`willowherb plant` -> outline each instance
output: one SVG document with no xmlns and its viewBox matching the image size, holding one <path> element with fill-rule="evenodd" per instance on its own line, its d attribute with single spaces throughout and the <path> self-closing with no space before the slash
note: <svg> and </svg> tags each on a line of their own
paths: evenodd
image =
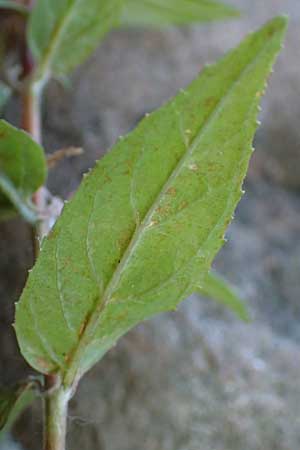
<svg viewBox="0 0 300 450">
<path fill-rule="evenodd" d="M 280 49 L 286 26 L 285 17 L 275 18 L 245 40 L 214 65 L 207 66 L 191 84 L 158 110 L 146 116 L 134 131 L 119 140 L 110 152 L 85 177 L 73 199 L 64 206 L 62 213 L 51 230 L 52 223 L 57 219 L 47 207 L 49 194 L 43 187 L 47 173 L 47 161 L 41 145 L 40 102 L 44 87 L 51 77 L 62 78 L 87 57 L 109 30 L 119 25 L 152 25 L 181 24 L 218 19 L 237 15 L 233 8 L 208 0 L 65 0 L 55 1 L 39 0 L 33 8 L 26 2 L 0 1 L 0 18 L 17 21 L 20 40 L 16 50 L 20 72 L 12 71 L 7 54 L 12 51 L 8 34 L 2 33 L 3 78 L 9 85 L 3 95 L 4 100 L 11 89 L 17 89 L 22 95 L 24 132 L 1 120 L 0 128 L 0 218 L 6 219 L 18 213 L 35 228 L 38 256 L 16 308 L 15 328 L 20 349 L 27 362 L 43 376 L 42 381 L 29 380 L 12 389 L 0 390 L 0 428 L 5 426 L 28 399 L 28 394 L 38 383 L 45 403 L 45 450 L 65 450 L 66 423 L 68 403 L 83 375 L 129 330 L 140 322 L 162 312 L 176 309 L 177 305 L 192 293 L 197 292 L 213 297 L 231 308 L 243 319 L 247 319 L 247 313 L 243 304 L 223 279 L 210 271 L 212 261 L 224 242 L 224 234 L 242 194 L 241 188 L 251 154 L 260 99 L 273 64 Z"/>
</svg>

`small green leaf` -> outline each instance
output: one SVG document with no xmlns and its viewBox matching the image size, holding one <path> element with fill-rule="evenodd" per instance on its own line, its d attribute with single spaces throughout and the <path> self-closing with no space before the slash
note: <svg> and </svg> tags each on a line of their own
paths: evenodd
<svg viewBox="0 0 300 450">
<path fill-rule="evenodd" d="M 32 366 L 43 373 L 59 373 L 66 387 L 74 383 L 113 346 L 120 337 L 138 323 L 160 312 L 175 309 L 180 302 L 198 289 L 209 270 L 214 257 L 223 244 L 223 236 L 241 196 L 241 187 L 252 151 L 252 141 L 255 132 L 259 101 L 276 56 L 280 49 L 286 26 L 286 19 L 279 17 L 270 22 L 259 31 L 247 37 L 242 44 L 214 65 L 206 67 L 202 73 L 192 84 L 159 110 L 144 119 L 132 133 L 118 142 L 110 153 L 104 157 L 86 177 L 72 201 L 67 205 L 48 238 L 44 240 L 39 258 L 29 277 L 16 311 L 16 329 L 18 341 L 23 355 Z"/>
<path fill-rule="evenodd" d="M 128 0 L 124 2 L 121 20 L 121 24 L 128 25 L 145 26 L 161 26 L 173 24 L 177 25 L 181 25 L 200 22 L 205 22 L 224 19 L 238 16 L 239 14 L 235 8 L 212 0 Z"/>
<path fill-rule="evenodd" d="M 30 381 L 25 383 L 19 384 L 14 387 L 9 389 L 5 389 L 0 387 L 0 438 L 3 432 L 8 431 L 8 429 L 16 419 L 19 415 L 34 399 L 36 395 L 34 389 L 35 384 Z"/>
<path fill-rule="evenodd" d="M 105 35 L 116 23 L 119 19 L 121 5 L 123 0 L 39 0 L 32 12 L 29 24 L 29 41 L 34 56 L 38 64 L 36 78 L 43 80 L 51 75 L 58 76 L 66 74 L 83 62 L 98 45 L 101 40 Z"/>
<path fill-rule="evenodd" d="M 28 221 L 32 223 L 36 221 L 37 217 L 31 202 L 31 197 L 45 181 L 47 172 L 46 166 L 46 162 L 43 150 L 28 134 L 21 130 L 17 129 L 3 120 L 0 120 L 0 218 L 5 219 L 13 216 L 18 212 Z"/>
<path fill-rule="evenodd" d="M 22 14 L 26 16 L 27 15 L 29 14 L 29 10 L 23 5 L 21 5 L 21 4 L 11 0 L 0 0 L 0 8 L 6 9 L 10 9 Z"/>
<path fill-rule="evenodd" d="M 224 279 L 217 274 L 210 271 L 203 279 L 201 286 L 199 286 L 198 291 L 200 295 L 206 296 L 217 301 L 232 310 L 238 317 L 246 322 L 249 322 L 249 315 L 246 307 L 242 299 L 238 295 L 233 287 Z"/>
</svg>

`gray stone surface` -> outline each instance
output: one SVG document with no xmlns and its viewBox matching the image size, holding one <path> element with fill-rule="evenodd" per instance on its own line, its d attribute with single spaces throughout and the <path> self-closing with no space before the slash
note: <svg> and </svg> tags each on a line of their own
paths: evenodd
<svg viewBox="0 0 300 450">
<path fill-rule="evenodd" d="M 245 195 L 238 209 L 235 221 L 228 233 L 228 240 L 215 265 L 236 284 L 247 299 L 254 322 L 249 325 L 241 324 L 218 305 L 195 297 L 185 302 L 177 314 L 166 314 L 142 325 L 128 335 L 83 380 L 70 408 L 69 448 L 75 450 L 296 450 L 300 448 L 300 326 L 299 278 L 300 268 L 300 126 L 300 64 L 300 5 L 298 0 L 235 0 L 235 4 L 244 10 L 242 20 L 187 29 L 160 31 L 121 31 L 111 34 L 92 58 L 73 77 L 71 90 L 67 90 L 53 82 L 48 89 L 44 105 L 45 143 L 49 151 L 68 145 L 81 145 L 87 150 L 84 157 L 67 161 L 51 174 L 49 184 L 53 191 L 66 197 L 77 187 L 82 175 L 109 147 L 118 135 L 129 131 L 147 111 L 151 111 L 191 80 L 206 62 L 213 61 L 250 31 L 277 13 L 284 12 L 291 14 L 291 22 L 285 48 L 278 62 L 263 104 L 262 125 L 256 139 L 257 150 L 252 162 Z M 26 373 L 26 368 L 18 356 L 10 323 L 12 319 L 13 302 L 18 296 L 32 258 L 27 228 L 15 222 L 1 227 L 0 289 L 3 306 L 0 341 L 0 377 L 4 382 Z M 27 449 L 40 449 L 40 409 L 36 406 L 21 419 L 15 434 Z M 16 121 L 15 105 L 7 111 L 7 116 Z"/>
</svg>

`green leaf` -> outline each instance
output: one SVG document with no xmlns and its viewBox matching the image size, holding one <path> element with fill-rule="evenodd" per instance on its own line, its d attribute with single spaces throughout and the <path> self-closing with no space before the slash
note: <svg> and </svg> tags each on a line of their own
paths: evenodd
<svg viewBox="0 0 300 450">
<path fill-rule="evenodd" d="M 32 12 L 29 24 L 29 40 L 31 48 L 38 65 L 36 78 L 44 80 L 51 75 L 59 76 L 67 73 L 83 62 L 98 45 L 101 40 L 105 35 L 116 23 L 119 19 L 120 8 L 123 0 L 39 0 Z"/>
<path fill-rule="evenodd" d="M 34 223 L 37 218 L 36 213 L 31 203 L 31 197 L 45 181 L 47 172 L 45 156 L 42 149 L 28 134 L 21 130 L 17 129 L 3 120 L 0 120 L 0 218 L 5 219 L 14 216 L 18 211 L 29 223 Z"/>
<path fill-rule="evenodd" d="M 201 285 L 198 289 L 198 293 L 201 295 L 206 296 L 217 301 L 232 310 L 238 317 L 246 322 L 250 321 L 249 315 L 246 307 L 242 299 L 238 295 L 233 287 L 224 279 L 217 274 L 213 272 L 209 272 L 203 279 Z"/>
<path fill-rule="evenodd" d="M 205 22 L 224 19 L 239 16 L 238 11 L 234 8 L 212 0 L 128 0 L 124 3 L 121 20 L 121 23 L 125 25 L 132 25 L 161 26 L 173 24 L 180 25 L 201 22 Z"/>
<path fill-rule="evenodd" d="M 175 309 L 180 301 L 196 291 L 209 270 L 213 259 L 223 243 L 223 236 L 241 196 L 241 187 L 252 151 L 252 140 L 257 126 L 256 119 L 260 99 L 275 58 L 280 49 L 287 22 L 285 18 L 279 17 L 270 22 L 258 32 L 247 37 L 243 43 L 213 66 L 208 66 L 192 84 L 159 110 L 144 119 L 132 133 L 118 142 L 110 153 L 104 157 L 86 177 L 72 201 L 67 205 L 48 238 L 44 240 L 39 258 L 29 277 L 16 311 L 16 329 L 18 341 L 23 355 L 32 366 L 43 373 L 59 372 L 66 386 L 75 382 L 115 344 L 119 337 L 141 321 L 161 312 Z"/>
<path fill-rule="evenodd" d="M 0 388 L 0 437 L 2 436 L 2 432 L 5 433 L 12 424 L 21 413 L 34 399 L 36 395 L 34 391 L 35 383 L 30 381 L 25 383 L 19 384 L 12 388 L 8 389 Z"/>
<path fill-rule="evenodd" d="M 29 10 L 23 5 L 21 5 L 21 4 L 11 0 L 0 0 L 0 8 L 9 9 L 13 10 L 20 13 L 25 16 L 29 14 Z"/>
</svg>

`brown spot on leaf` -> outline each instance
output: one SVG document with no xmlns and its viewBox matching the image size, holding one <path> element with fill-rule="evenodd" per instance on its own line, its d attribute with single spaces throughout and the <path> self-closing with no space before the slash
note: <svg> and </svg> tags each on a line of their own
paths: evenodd
<svg viewBox="0 0 300 450">
<path fill-rule="evenodd" d="M 152 227 L 156 225 L 158 225 L 159 222 L 155 220 L 152 220 L 147 227 L 148 228 Z"/>
<path fill-rule="evenodd" d="M 196 163 L 193 163 L 189 165 L 189 169 L 194 172 L 197 172 L 199 167 L 198 166 Z"/>
<path fill-rule="evenodd" d="M 112 180 L 110 176 L 106 174 L 105 173 L 104 179 L 105 177 L 105 182 L 109 182 L 108 183 L 112 182 Z"/>
<path fill-rule="evenodd" d="M 53 228 L 48 235 L 47 238 L 48 241 L 51 240 L 55 239 L 57 237 L 58 233 L 57 229 L 55 228 Z"/>
<path fill-rule="evenodd" d="M 133 160 L 129 159 L 128 158 L 125 162 L 128 168 L 131 169 L 132 169 L 134 164 Z"/>
<path fill-rule="evenodd" d="M 276 29 L 277 28 L 273 27 L 269 29 L 267 33 L 268 38 L 269 37 L 272 37 L 274 34 L 276 30 Z"/>
<path fill-rule="evenodd" d="M 157 214 L 162 215 L 160 216 L 167 215 L 169 213 L 170 209 L 170 207 L 169 206 L 165 206 L 163 207 L 158 207 L 156 211 Z"/>
<path fill-rule="evenodd" d="M 177 188 L 171 187 L 167 190 L 167 194 L 173 196 L 175 196 L 177 192 L 176 189 Z"/>
<path fill-rule="evenodd" d="M 210 97 L 206 98 L 204 103 L 205 107 L 211 108 L 212 107 L 216 105 L 217 101 L 218 100 L 214 97 Z"/>
<path fill-rule="evenodd" d="M 45 360 L 42 358 L 37 358 L 36 361 L 37 365 L 43 369 L 41 370 L 44 370 L 48 372 L 49 372 L 49 363 Z"/>
<path fill-rule="evenodd" d="M 183 201 L 180 205 L 180 210 L 182 210 L 186 208 L 188 206 L 188 202 L 187 201 Z"/>
<path fill-rule="evenodd" d="M 132 232 L 129 230 L 125 230 L 121 235 L 117 242 L 118 244 L 119 249 L 124 249 L 128 244 L 132 236 Z"/>
</svg>

